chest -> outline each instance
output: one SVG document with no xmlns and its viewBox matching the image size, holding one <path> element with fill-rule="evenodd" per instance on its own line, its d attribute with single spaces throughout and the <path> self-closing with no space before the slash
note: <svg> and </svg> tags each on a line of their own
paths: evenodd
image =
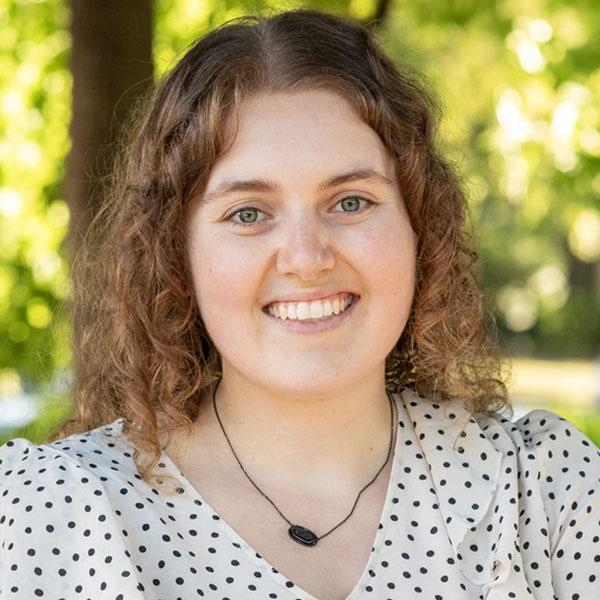
<svg viewBox="0 0 600 600">
<path fill-rule="evenodd" d="M 288 530 L 289 526 L 266 500 L 252 488 L 248 489 L 243 483 L 227 480 L 221 475 L 210 476 L 205 470 L 202 475 L 187 475 L 187 479 L 219 515 L 224 522 L 285 578 L 312 595 L 316 600 L 345 600 L 355 587 L 368 563 L 385 501 L 390 471 L 389 465 L 382 472 L 374 484 L 364 491 L 351 517 L 337 529 L 319 541 L 315 547 L 305 547 L 295 542 L 289 537 Z M 321 535 L 336 525 L 348 515 L 356 498 L 339 498 L 336 502 L 323 504 L 313 500 L 291 497 L 277 500 L 278 508 L 293 522 L 299 514 L 297 521 Z"/>
</svg>

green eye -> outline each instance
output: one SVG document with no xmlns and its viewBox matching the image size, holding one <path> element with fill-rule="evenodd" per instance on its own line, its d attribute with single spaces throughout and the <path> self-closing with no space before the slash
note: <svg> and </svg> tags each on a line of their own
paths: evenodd
<svg viewBox="0 0 600 600">
<path fill-rule="evenodd" d="M 246 224 L 250 224 L 255 223 L 258 219 L 258 210 L 254 208 L 246 208 L 241 210 L 237 214 L 240 222 Z"/>
<path fill-rule="evenodd" d="M 339 201 L 338 205 L 341 207 L 342 212 L 353 213 L 360 212 L 362 208 L 367 208 L 373 204 L 370 200 L 363 198 L 359 196 L 349 196 Z"/>
<path fill-rule="evenodd" d="M 242 227 L 249 227 L 261 223 L 264 219 L 264 213 L 259 208 L 248 206 L 239 209 L 230 215 L 227 219 L 229 221 L 235 226 Z"/>
</svg>

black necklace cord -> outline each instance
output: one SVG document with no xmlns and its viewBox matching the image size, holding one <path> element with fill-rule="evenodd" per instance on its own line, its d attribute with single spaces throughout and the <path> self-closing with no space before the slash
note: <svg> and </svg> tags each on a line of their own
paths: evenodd
<svg viewBox="0 0 600 600">
<path fill-rule="evenodd" d="M 293 540 L 305 546 L 314 546 L 319 541 L 333 532 L 348 520 L 352 515 L 363 492 L 374 483 L 389 461 L 392 454 L 397 432 L 397 428 L 394 427 L 395 415 L 395 403 L 390 393 L 386 391 L 390 404 L 390 438 L 386 460 L 371 480 L 360 490 L 348 515 L 340 522 L 331 529 L 320 536 L 316 536 L 313 532 L 302 526 L 292 523 L 280 510 L 276 505 L 260 488 L 249 475 L 238 457 L 226 432 L 217 409 L 216 398 L 216 392 L 221 380 L 219 380 L 213 390 L 212 398 L 214 411 L 220 427 L 235 459 L 246 477 L 257 491 L 270 503 L 277 512 L 290 526 L 289 533 Z"/>
</svg>

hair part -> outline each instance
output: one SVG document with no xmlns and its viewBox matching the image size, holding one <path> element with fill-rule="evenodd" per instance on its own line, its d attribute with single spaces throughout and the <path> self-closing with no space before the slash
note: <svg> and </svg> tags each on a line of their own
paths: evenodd
<svg viewBox="0 0 600 600">
<path fill-rule="evenodd" d="M 439 110 L 414 74 L 400 71 L 382 51 L 371 34 L 355 22 L 312 10 L 295 10 L 271 16 L 247 16 L 229 22 L 199 39 L 158 86 L 133 135 L 124 148 L 124 159 L 115 173 L 102 210 L 96 216 L 72 264 L 73 295 L 70 302 L 73 336 L 73 417 L 49 437 L 49 441 L 124 417 L 124 431 L 136 447 L 134 458 L 143 480 L 153 484 L 169 478 L 152 473 L 164 447 L 160 436 L 182 426 L 191 428 L 198 412 L 200 395 L 221 377 L 220 358 L 199 315 L 186 249 L 185 218 L 193 203 L 200 201 L 214 163 L 226 150 L 225 123 L 245 99 L 257 93 L 289 93 L 319 88 L 342 95 L 380 136 L 394 162 L 399 185 L 417 240 L 416 288 L 408 323 L 386 362 L 386 386 L 392 391 L 404 386 L 440 402 L 461 398 L 472 413 L 509 410 L 504 357 L 490 335 L 495 324 L 485 310 L 477 276 L 474 240 L 467 223 L 467 202 L 455 169 L 438 152 L 435 137 Z"/>
</svg>

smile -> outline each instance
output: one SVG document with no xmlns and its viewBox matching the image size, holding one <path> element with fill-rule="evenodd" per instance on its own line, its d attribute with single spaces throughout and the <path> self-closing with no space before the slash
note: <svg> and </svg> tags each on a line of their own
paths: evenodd
<svg viewBox="0 0 600 600">
<path fill-rule="evenodd" d="M 318 300 L 294 302 L 276 302 L 269 305 L 266 309 L 271 316 L 281 320 L 310 321 L 320 321 L 330 319 L 342 313 L 350 307 L 357 298 L 357 297 L 350 293 L 341 293 L 330 297 Z"/>
</svg>

